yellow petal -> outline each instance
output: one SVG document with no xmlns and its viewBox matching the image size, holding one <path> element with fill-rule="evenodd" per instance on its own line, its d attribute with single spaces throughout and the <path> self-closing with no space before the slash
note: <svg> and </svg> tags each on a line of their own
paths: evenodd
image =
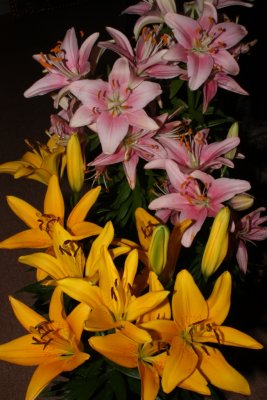
<svg viewBox="0 0 267 400">
<path fill-rule="evenodd" d="M 137 367 L 138 351 L 138 343 L 123 335 L 119 333 L 111 334 L 103 337 L 97 336 L 89 338 L 89 343 L 94 350 L 95 350 L 112 361 L 118 364 L 127 368 L 133 368 Z"/>
<path fill-rule="evenodd" d="M 206 379 L 204 377 L 198 370 L 199 369 L 195 369 L 194 371 L 189 377 L 179 384 L 179 388 L 180 387 L 187 390 L 192 391 L 199 393 L 203 395 L 209 395 L 211 394 L 209 389 L 207 385 L 208 383 Z"/>
<path fill-rule="evenodd" d="M 192 221 L 190 220 L 184 220 L 184 221 L 175 225 L 172 230 L 170 236 L 168 248 L 168 253 L 167 262 L 162 274 L 161 279 L 168 282 L 171 277 L 173 276 L 181 248 L 181 241 L 184 231 L 191 225 Z"/>
<path fill-rule="evenodd" d="M 84 326 L 86 330 L 91 331 L 103 331 L 107 330 L 114 329 L 116 325 L 116 320 L 115 322 L 113 316 L 111 313 L 108 308 L 104 305 L 100 305 L 97 307 L 92 309 L 86 321 Z"/>
<path fill-rule="evenodd" d="M 177 329 L 177 326 L 174 321 L 165 320 L 161 320 L 159 319 L 157 320 L 153 320 L 146 322 L 140 324 L 140 326 L 148 331 L 154 339 L 163 341 L 169 343 L 171 343 L 174 337 L 179 333 Z"/>
<path fill-rule="evenodd" d="M 218 349 L 206 346 L 205 347 L 206 351 L 200 349 L 201 355 L 201 359 L 199 367 L 200 370 L 212 384 L 223 390 L 230 391 L 246 395 L 250 395 L 250 389 L 247 380 L 226 361 Z"/>
<path fill-rule="evenodd" d="M 128 321 L 118 321 L 117 325 L 120 330 L 121 333 L 126 336 L 138 343 L 142 344 L 147 342 L 151 342 L 152 339 L 149 333 L 145 331 L 145 330 L 138 327 L 134 324 Z"/>
<path fill-rule="evenodd" d="M 150 320 L 163 319 L 170 319 L 171 317 L 171 309 L 170 304 L 168 298 L 166 298 L 161 304 L 148 313 L 144 314 L 141 318 L 141 322 L 145 322 Z M 149 290 L 152 292 L 163 290 L 165 289 L 159 280 L 157 275 L 152 271 L 150 271 L 149 276 Z"/>
<path fill-rule="evenodd" d="M 148 250 L 152 235 L 154 227 L 158 225 L 161 222 L 154 217 L 148 213 L 145 209 L 141 208 L 137 208 L 135 212 L 136 224 L 139 240 L 140 243 L 143 249 L 147 251 Z"/>
<path fill-rule="evenodd" d="M 146 313 L 151 311 L 156 307 L 160 305 L 167 297 L 169 293 L 169 291 L 160 291 L 156 292 L 150 292 L 143 295 L 137 298 L 134 298 L 130 303 L 127 310 L 127 320 L 132 321 L 136 320 L 137 318 Z"/>
<path fill-rule="evenodd" d="M 84 303 L 81 303 L 77 305 L 67 317 L 67 321 L 69 325 L 74 333 L 77 340 L 79 341 L 84 328 L 84 324 L 88 317 L 91 310 L 91 309 L 88 305 Z"/>
<path fill-rule="evenodd" d="M 101 248 L 104 246 L 108 247 L 112 241 L 114 236 L 114 229 L 111 221 L 108 221 L 97 238 L 94 241 L 91 247 L 86 263 L 85 272 L 85 276 L 92 277 L 98 272 L 98 264 L 99 260 L 102 256 L 101 255 Z M 111 261 L 106 260 L 107 264 Z M 111 262 L 112 264 L 112 259 Z"/>
<path fill-rule="evenodd" d="M 55 174 L 50 178 L 47 190 L 44 201 L 44 213 L 47 214 L 55 216 L 60 218 L 60 221 L 63 221 L 64 219 L 65 210 L 64 201 L 59 184 L 58 178 Z"/>
<path fill-rule="evenodd" d="M 138 363 L 138 368 L 141 380 L 141 396 L 142 400 L 152 400 L 156 399 L 160 386 L 159 376 L 157 372 L 154 367 L 147 363 L 140 361 Z"/>
<path fill-rule="evenodd" d="M 61 287 L 63 291 L 71 297 L 80 302 L 87 303 L 91 308 L 96 308 L 102 303 L 101 292 L 99 287 L 93 286 L 87 281 L 81 278 L 64 278 L 66 279 L 61 279 L 57 281 L 57 285 Z"/>
<path fill-rule="evenodd" d="M 67 358 L 70 360 L 55 360 L 53 359 L 41 364 L 35 371 L 32 377 L 27 391 L 25 400 L 34 400 L 49 383 L 62 372 L 72 370 L 76 368 L 88 359 L 90 355 L 83 353 L 79 353 L 75 355 Z"/>
<path fill-rule="evenodd" d="M 25 163 L 22 161 L 10 161 L 12 162 L 8 162 L 0 164 L 0 173 L 7 173 L 12 175 L 22 166 L 27 165 L 27 163 Z"/>
<path fill-rule="evenodd" d="M 203 321 L 207 318 L 208 314 L 208 310 L 206 302 L 203 296 L 190 273 L 186 270 L 183 270 L 177 274 L 176 280 L 174 288 L 174 293 L 172 299 L 172 303 L 173 317 L 179 327 L 183 330 L 187 327 L 197 322 Z"/>
<path fill-rule="evenodd" d="M 231 302 L 231 288 L 232 282 L 230 273 L 226 270 L 216 281 L 212 292 L 210 296 L 207 301 L 208 307 L 208 319 L 218 325 L 222 324 L 227 316 L 230 308 Z"/>
<path fill-rule="evenodd" d="M 18 300 L 11 296 L 9 296 L 9 299 L 14 313 L 17 319 L 24 328 L 25 328 L 28 332 L 30 327 L 34 327 L 40 323 L 46 320 L 42 315 L 40 315 L 32 309 L 22 302 Z"/>
<path fill-rule="evenodd" d="M 35 208 L 25 201 L 21 199 L 14 196 L 7 196 L 7 200 L 8 204 L 11 209 L 28 227 L 33 228 L 38 228 L 39 226 L 40 211 L 39 211 Z"/>
<path fill-rule="evenodd" d="M 67 276 L 65 272 L 61 267 L 61 265 L 56 258 L 51 256 L 51 255 L 44 253 L 33 253 L 31 254 L 18 257 L 18 261 L 24 264 L 29 265 L 35 268 L 42 270 L 47 275 L 54 279 L 59 279 L 63 278 Z"/>
<path fill-rule="evenodd" d="M 33 180 L 37 181 L 45 185 L 48 185 L 49 181 L 49 180 L 51 177 L 52 176 L 50 172 L 44 169 L 40 168 L 36 169 L 31 173 L 27 175 L 27 178 Z M 18 176 L 18 173 L 22 174 L 22 172 L 24 177 L 25 173 L 26 172 L 19 170 L 15 175 L 14 177 L 17 178 L 21 176 Z"/>
<path fill-rule="evenodd" d="M 61 288 L 60 287 L 56 287 L 53 292 L 50 302 L 49 309 L 49 320 L 51 321 L 55 321 L 61 326 L 65 326 L 67 330 L 68 326 L 65 319 L 65 313 L 63 299 L 63 293 Z"/>
<path fill-rule="evenodd" d="M 38 365 L 39 363 L 44 361 L 47 357 L 47 352 L 44 352 L 42 345 L 32 344 L 34 343 L 32 338 L 34 334 L 27 334 L 11 341 L 0 345 L 0 360 L 9 362 L 14 364 L 26 366 Z"/>
<path fill-rule="evenodd" d="M 85 194 L 79 201 L 73 209 L 70 214 L 67 220 L 67 226 L 70 231 L 71 231 L 73 226 L 78 223 L 83 222 L 87 214 L 96 201 L 99 195 L 101 188 L 101 186 L 99 186 L 93 189 L 92 189 Z"/>
<path fill-rule="evenodd" d="M 170 393 L 174 388 L 191 375 L 196 368 L 198 360 L 198 356 L 197 355 L 190 345 L 187 344 L 183 339 L 177 336 L 173 339 L 170 350 L 170 355 L 167 359 L 163 372 L 162 381 L 162 386 L 165 393 Z"/>
<path fill-rule="evenodd" d="M 216 336 L 213 332 L 205 332 L 202 336 L 199 341 L 204 342 L 217 343 L 225 345 L 255 349 L 260 349 L 264 347 L 261 344 L 250 336 L 236 329 L 229 327 L 225 326 L 221 326 L 217 328 L 214 328 L 217 332 Z"/>
<path fill-rule="evenodd" d="M 0 248 L 10 249 L 27 248 L 45 248 L 50 247 L 52 243 L 51 239 L 47 233 L 38 229 L 30 229 L 18 233 L 0 242 Z"/>
<path fill-rule="evenodd" d="M 138 263 L 138 253 L 136 249 L 130 252 L 125 261 L 124 268 L 124 270 L 122 280 L 122 284 L 125 291 L 127 291 L 128 288 L 133 286 L 134 279 L 137 271 Z"/>
<path fill-rule="evenodd" d="M 84 222 L 80 222 L 76 223 L 69 228 L 70 233 L 75 236 L 81 236 L 86 237 L 95 236 L 100 234 L 103 228 L 99 226 L 98 225 L 88 221 L 82 221 Z"/>
</svg>

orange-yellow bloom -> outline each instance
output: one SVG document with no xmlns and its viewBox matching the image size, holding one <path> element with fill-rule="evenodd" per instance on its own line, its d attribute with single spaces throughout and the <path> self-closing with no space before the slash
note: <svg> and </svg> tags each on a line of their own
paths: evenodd
<svg viewBox="0 0 267 400">
<path fill-rule="evenodd" d="M 49 180 L 44 202 L 43 213 L 28 203 L 21 199 L 13 196 L 8 196 L 7 199 L 9 206 L 12 210 L 29 228 L 10 237 L 0 242 L 0 248 L 12 249 L 21 248 L 47 248 L 52 246 L 53 231 L 54 223 L 57 222 L 64 226 L 65 212 L 65 208 L 64 201 L 57 176 L 53 175 Z M 72 210 L 66 221 L 66 226 L 71 235 L 75 238 L 79 239 L 99 234 L 103 228 L 91 222 L 85 221 L 87 214 L 97 199 L 100 192 L 100 186 L 87 192 L 80 200 Z"/>
<path fill-rule="evenodd" d="M 63 304 L 63 296 L 60 289 L 56 288 L 52 296 L 49 311 L 49 318 L 47 319 L 37 313 L 21 302 L 11 297 L 10 300 L 13 310 L 17 318 L 22 325 L 29 333 L 7 343 L 0 345 L 0 360 L 1 360 L 25 366 L 31 366 L 38 365 L 30 381 L 26 396 L 26 400 L 34 400 L 47 385 L 57 376 L 64 371 L 71 371 L 89 359 L 90 355 L 84 352 L 80 340 L 83 329 L 83 323 L 89 312 L 89 307 L 84 304 L 80 304 L 66 317 Z"/>
</svg>

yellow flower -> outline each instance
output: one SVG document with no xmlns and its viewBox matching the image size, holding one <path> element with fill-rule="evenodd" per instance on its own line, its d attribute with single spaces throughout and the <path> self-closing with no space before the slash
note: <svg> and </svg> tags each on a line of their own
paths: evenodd
<svg viewBox="0 0 267 400">
<path fill-rule="evenodd" d="M 89 312 L 89 308 L 84 304 L 79 305 L 66 317 L 64 313 L 63 298 L 61 290 L 57 287 L 52 296 L 49 311 L 49 318 L 46 319 L 21 302 L 11 297 L 10 300 L 13 310 L 17 318 L 22 325 L 29 333 L 4 344 L 0 345 L 0 360 L 1 360 L 25 366 L 30 366 L 39 365 L 33 374 L 29 384 L 26 396 L 26 400 L 34 400 L 40 393 L 53 379 L 64 371 L 71 371 L 89 359 L 89 354 L 83 352 L 80 340 L 83 329 L 83 323 Z"/>
<path fill-rule="evenodd" d="M 47 185 L 51 176 L 53 175 L 62 176 L 66 164 L 65 155 L 65 148 L 58 144 L 58 136 L 53 135 L 46 144 L 38 144 L 38 149 L 35 149 L 27 140 L 26 142 L 31 149 L 31 151 L 27 151 L 20 160 L 7 162 L 0 165 L 0 173 L 5 173 L 13 175 L 15 179 L 23 177 L 35 180 Z"/>
<path fill-rule="evenodd" d="M 67 168 L 67 173 L 69 184 L 73 192 L 79 193 L 83 185 L 84 181 L 84 172 L 85 168 L 82 154 L 81 147 L 78 135 L 73 133 L 70 137 L 68 141 L 66 154 Z"/>
<path fill-rule="evenodd" d="M 82 279 L 76 278 L 68 278 L 60 280 L 57 283 L 67 295 L 81 302 L 88 304 L 92 309 L 84 328 L 91 331 L 103 331 L 115 328 L 125 328 L 124 331 L 131 331 L 131 335 L 139 335 L 140 331 L 132 322 L 136 320 L 142 315 L 156 307 L 165 300 L 170 292 L 162 290 L 147 293 L 139 297 L 134 296 L 132 288 L 138 265 L 138 254 L 136 250 L 131 251 L 126 258 L 122 278 L 120 275 L 107 248 L 103 245 L 101 253 L 102 257 L 98 262 L 99 278 L 99 286 L 94 286 Z M 148 335 L 143 330 L 143 336 L 147 339 Z"/>
<path fill-rule="evenodd" d="M 204 253 L 202 259 L 201 269 L 202 273 L 206 279 L 214 273 L 218 269 L 225 257 L 227 253 L 228 249 L 228 244 L 229 236 L 228 232 L 229 224 L 231 214 L 228 207 L 224 207 L 219 210 L 213 222 L 209 237 L 205 247 Z"/>
<path fill-rule="evenodd" d="M 9 206 L 12 210 L 29 228 L 10 237 L 0 242 L 0 248 L 12 249 L 21 248 L 47 248 L 52 246 L 53 231 L 54 223 L 58 222 L 62 225 L 64 224 L 65 210 L 64 202 L 57 176 L 53 175 L 49 180 L 44 202 L 43 212 L 41 212 L 22 199 L 12 196 L 8 196 L 7 199 Z M 84 220 L 86 215 L 97 199 L 100 192 L 100 186 L 87 192 L 80 200 L 73 209 L 67 219 L 66 224 L 67 229 L 74 238 L 79 239 L 99 234 L 102 228 L 95 224 Z"/>
<path fill-rule="evenodd" d="M 156 320 L 143 323 L 141 327 L 156 332 L 161 339 L 170 343 L 170 351 L 162 375 L 162 387 L 167 394 L 197 370 L 212 384 L 222 389 L 248 395 L 250 391 L 249 385 L 245 378 L 229 365 L 221 353 L 216 347 L 206 345 L 209 343 L 258 349 L 262 348 L 261 344 L 249 336 L 233 328 L 221 325 L 229 312 L 231 291 L 231 276 L 229 272 L 223 273 L 217 280 L 211 295 L 207 301 L 205 299 L 187 270 L 183 270 L 177 274 L 172 301 L 173 321 L 163 320 Z"/>
</svg>

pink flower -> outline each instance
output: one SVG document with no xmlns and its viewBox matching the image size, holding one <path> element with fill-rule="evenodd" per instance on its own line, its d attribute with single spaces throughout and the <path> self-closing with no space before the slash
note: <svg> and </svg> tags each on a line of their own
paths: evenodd
<svg viewBox="0 0 267 400">
<path fill-rule="evenodd" d="M 158 128 L 157 123 L 151 118 L 147 114 L 143 108 L 154 99 L 162 93 L 161 88 L 159 84 L 135 79 L 133 82 L 128 61 L 123 58 L 119 58 L 115 63 L 109 75 L 109 81 L 106 82 L 101 79 L 76 81 L 70 85 L 69 90 L 80 100 L 82 104 L 75 113 L 71 121 L 71 126 L 75 127 L 88 125 L 96 123 L 96 130 L 99 136 L 103 152 L 107 154 L 113 154 L 127 134 L 130 126 L 142 129 L 154 130 Z"/>
<path fill-rule="evenodd" d="M 217 13 L 215 7 L 209 3 L 204 3 L 203 15 L 196 20 L 183 15 L 171 13 L 167 13 L 165 17 L 166 23 L 172 28 L 178 43 L 171 47 L 164 57 L 168 60 L 173 61 L 179 61 L 187 64 L 187 72 L 189 79 L 189 86 L 191 90 L 196 90 L 208 79 L 215 66 L 222 70 L 227 74 L 236 75 L 239 73 L 239 67 L 237 62 L 228 50 L 237 44 L 247 33 L 245 27 L 231 22 L 227 22 L 217 23 Z"/>
<path fill-rule="evenodd" d="M 196 234 L 198 233 L 207 217 L 214 217 L 222 206 L 224 201 L 231 199 L 235 195 L 249 190 L 251 186 L 248 182 L 244 180 L 223 178 L 215 179 L 212 176 L 197 170 L 188 175 L 183 174 L 176 163 L 171 160 L 166 160 L 165 165 L 166 171 L 173 189 L 173 192 L 162 196 L 154 200 L 149 204 L 149 208 L 153 210 L 172 210 L 179 214 L 180 223 L 186 219 L 192 219 L 194 222 L 185 232 L 182 239 L 182 244 L 186 247 L 190 246 Z"/>
<path fill-rule="evenodd" d="M 167 51 L 166 46 L 170 40 L 170 36 L 166 34 L 164 35 L 159 34 L 157 29 L 144 28 L 142 33 L 139 37 L 136 44 L 136 48 L 132 49 L 131 45 L 127 37 L 122 32 L 110 27 L 105 28 L 111 36 L 113 41 L 98 42 L 98 46 L 100 47 L 109 49 L 117 53 L 121 56 L 127 58 L 136 75 L 142 77 L 150 77 L 162 79 L 167 79 L 175 77 L 181 72 L 181 68 L 176 65 L 171 64 L 163 58 Z"/>
<path fill-rule="evenodd" d="M 195 11 L 197 15 L 201 15 L 203 11 L 205 1 L 206 2 L 208 2 L 212 4 L 218 9 L 223 8 L 229 6 L 237 5 L 249 7 L 253 7 L 253 4 L 249 2 L 254 0 L 243 1 L 241 0 L 192 0 L 194 1 L 185 2 L 184 5 L 184 9 L 186 13 L 190 13 L 193 17 Z"/>
<path fill-rule="evenodd" d="M 237 251 L 236 256 L 238 264 L 241 270 L 246 273 L 247 269 L 248 259 L 248 255 L 246 247 L 246 241 L 253 243 L 256 241 L 261 241 L 267 238 L 267 226 L 259 226 L 267 221 L 267 216 L 263 217 L 262 218 L 260 214 L 266 210 L 263 206 L 257 209 L 246 215 L 237 223 L 235 233 L 237 237 L 238 241 Z"/>
<path fill-rule="evenodd" d="M 176 162 L 183 173 L 190 173 L 196 170 L 204 170 L 221 168 L 223 164 L 229 167 L 234 167 L 233 162 L 222 155 L 237 147 L 240 141 L 239 137 L 225 139 L 221 141 L 217 141 L 209 144 L 207 138 L 209 131 L 208 129 L 203 129 L 199 131 L 194 135 L 190 129 L 186 132 L 182 133 L 162 133 L 157 135 L 158 140 L 167 151 L 169 158 Z M 146 168 L 156 168 L 157 160 L 149 162 L 146 166 Z"/>
<path fill-rule="evenodd" d="M 176 7 L 175 0 L 145 0 L 139 2 L 135 5 L 133 5 L 124 10 L 124 13 L 141 15 L 137 21 L 134 27 L 134 33 L 136 39 L 138 37 L 143 27 L 149 24 L 159 24 L 164 23 L 164 17 L 167 12 L 171 12 L 176 13 Z"/>
<path fill-rule="evenodd" d="M 103 153 L 100 155 L 92 162 L 88 165 L 97 167 L 110 165 L 121 162 L 123 163 L 124 171 L 131 189 L 135 189 L 136 177 L 136 168 L 140 158 L 149 161 L 155 157 L 166 158 L 166 150 L 152 137 L 156 135 L 157 131 L 152 131 L 142 130 L 135 128 L 131 128 L 128 132 L 121 144 L 113 154 L 109 155 Z"/>
<path fill-rule="evenodd" d="M 100 33 L 95 33 L 90 36 L 83 42 L 82 46 L 78 50 L 78 44 L 74 28 L 72 28 L 67 31 L 63 41 L 58 43 L 55 48 L 51 50 L 51 54 L 45 54 L 41 53 L 32 57 L 39 62 L 45 69 L 46 75 L 35 83 L 23 93 L 26 98 L 38 95 L 43 95 L 54 90 L 62 88 L 79 79 L 85 76 L 90 72 L 91 66 L 88 60 L 92 49 Z"/>
</svg>

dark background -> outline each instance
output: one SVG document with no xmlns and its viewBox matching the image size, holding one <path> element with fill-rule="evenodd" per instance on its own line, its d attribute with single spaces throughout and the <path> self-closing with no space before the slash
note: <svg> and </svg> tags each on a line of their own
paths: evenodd
<svg viewBox="0 0 267 400">
<path fill-rule="evenodd" d="M 96 31 L 101 32 L 101 39 L 108 38 L 103 27 L 112 26 L 130 34 L 136 16 L 118 16 L 127 6 L 138 2 L 118 0 L 108 1 L 72 0 L 20 1 L 0 2 L 0 33 L 1 55 L 0 74 L 1 78 L 0 137 L 0 162 L 18 160 L 25 151 L 24 138 L 45 140 L 44 132 L 49 126 L 49 115 L 54 111 L 47 95 L 25 100 L 22 93 L 34 82 L 40 78 L 40 66 L 32 58 L 32 54 L 49 50 L 57 40 L 62 39 L 67 29 L 73 26 L 78 30 L 83 30 L 86 36 Z M 250 180 L 252 184 L 252 192 L 256 197 L 256 206 L 266 206 L 266 190 L 267 174 L 266 159 L 267 137 L 267 64 L 266 9 L 265 0 L 256 0 L 254 9 L 232 7 L 225 9 L 226 14 L 239 12 L 240 23 L 245 25 L 249 32 L 248 41 L 258 37 L 259 42 L 251 51 L 251 55 L 243 56 L 240 61 L 241 72 L 236 80 L 250 93 L 249 97 L 240 96 L 220 90 L 219 96 L 226 112 L 241 121 L 241 149 L 247 159 L 237 165 L 242 178 Z M 28 271 L 26 266 L 18 263 L 17 259 L 19 255 L 29 253 L 28 250 L 9 251 L 0 250 L 0 344 L 25 333 L 11 313 L 7 298 L 10 293 L 21 299 L 30 302 L 29 296 L 22 294 L 15 294 L 17 290 L 34 281 L 35 277 L 33 273 Z M 266 332 L 266 272 L 264 268 L 266 264 L 265 245 L 261 244 L 252 250 L 252 260 L 257 271 L 256 277 L 252 274 L 247 275 L 247 292 L 243 293 L 240 304 L 235 306 L 240 313 L 240 327 L 267 345 Z M 5 196 L 11 194 L 22 198 L 41 209 L 43 196 L 46 188 L 36 182 L 21 180 L 15 182 L 11 176 L 0 175 L 0 240 L 25 228 L 23 223 L 16 218 L 6 205 Z M 267 362 L 265 349 L 260 352 L 236 349 L 228 355 L 233 358 L 232 363 L 250 380 L 253 393 L 250 400 L 267 400 Z M 0 362 L 0 400 L 23 400 L 33 368 L 16 366 Z M 242 400 L 242 396 L 229 395 L 229 399 Z M 261 286 L 256 285 L 259 274 L 262 279 Z"/>
</svg>

